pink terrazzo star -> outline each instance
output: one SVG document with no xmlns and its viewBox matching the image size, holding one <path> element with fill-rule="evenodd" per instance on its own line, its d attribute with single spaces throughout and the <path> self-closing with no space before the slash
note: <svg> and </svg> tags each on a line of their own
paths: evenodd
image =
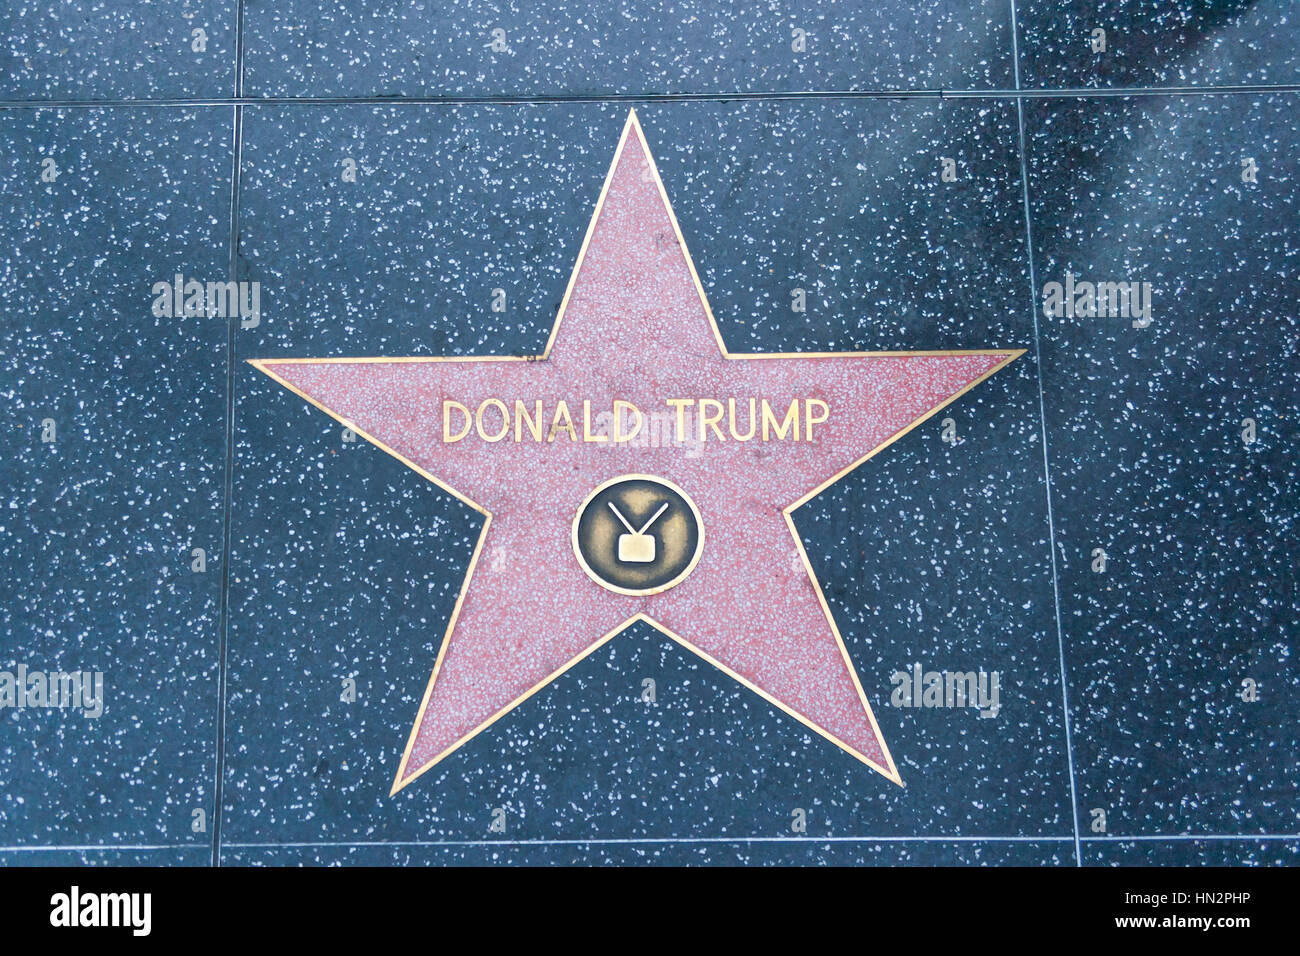
<svg viewBox="0 0 1300 956">
<path fill-rule="evenodd" d="M 545 353 L 529 358 L 263 359 L 252 364 L 480 511 L 486 520 L 393 785 L 395 793 L 633 622 L 645 620 L 896 783 L 901 780 L 789 516 L 795 508 L 1019 355 L 1023 351 L 731 355 L 723 344 L 634 113 L 625 128 Z M 611 592 L 587 575 L 576 559 L 570 535 L 576 511 L 597 485 L 628 472 L 657 476 L 678 485 L 698 504 L 706 539 L 699 562 L 684 580 L 660 594 L 633 596 Z M 735 441 L 726 421 L 701 444 L 596 442 L 583 440 L 582 402 L 607 412 L 615 399 L 630 402 L 649 415 L 679 397 L 739 398 L 747 419 L 748 398 L 766 399 L 783 412 L 793 399 L 825 401 L 831 412 L 809 441 Z M 543 403 L 546 431 L 561 399 L 572 409 L 578 440 L 562 428 L 551 442 L 510 430 L 501 441 L 487 441 L 475 431 L 455 443 L 444 442 L 443 402 L 451 399 L 473 410 L 491 398 Z M 484 435 L 501 431 L 499 409 L 488 409 Z"/>
</svg>

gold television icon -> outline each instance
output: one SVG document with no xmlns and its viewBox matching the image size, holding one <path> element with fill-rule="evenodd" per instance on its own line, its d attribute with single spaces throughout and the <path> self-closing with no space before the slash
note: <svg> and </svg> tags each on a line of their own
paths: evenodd
<svg viewBox="0 0 1300 956">
<path fill-rule="evenodd" d="M 609 501 L 609 505 L 628 532 L 619 535 L 617 545 L 617 558 L 620 563 L 652 563 L 656 560 L 657 551 L 655 538 L 645 533 L 667 508 L 669 504 L 666 500 L 644 525 L 638 530 L 634 529 L 614 504 Z"/>
</svg>

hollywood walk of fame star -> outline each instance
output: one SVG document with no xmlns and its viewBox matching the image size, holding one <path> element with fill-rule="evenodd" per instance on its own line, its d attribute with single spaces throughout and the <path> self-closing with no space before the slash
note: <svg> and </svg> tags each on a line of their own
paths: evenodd
<svg viewBox="0 0 1300 956">
<path fill-rule="evenodd" d="M 260 359 L 251 364 L 485 515 L 480 535 L 392 786 L 393 794 L 638 620 L 647 622 L 891 780 L 902 783 L 791 518 L 793 510 L 1018 356 L 1023 350 L 857 353 L 735 354 L 726 350 L 635 114 L 630 113 L 544 352 L 532 357 Z M 619 443 L 592 434 L 582 404 L 607 410 L 616 399 L 645 412 L 686 397 L 713 413 L 736 397 L 743 411 L 706 426 L 669 420 L 668 441 Z M 638 562 L 661 560 L 677 560 L 676 579 L 654 588 L 616 587 L 584 558 L 578 518 L 595 501 L 583 534 L 620 538 L 618 558 L 606 562 L 608 574 L 636 576 Z M 735 440 L 749 428 L 750 398 L 762 398 L 781 417 L 798 400 L 793 436 Z M 674 557 L 669 533 L 697 507 L 698 539 Z M 663 518 L 634 512 L 638 495 L 657 495 L 675 505 Z M 616 484 L 626 474 L 651 480 L 639 486 Z M 601 503 L 595 496 L 605 488 L 624 496 Z M 516 411 L 536 412 L 538 431 Z M 571 420 L 553 418 L 563 401 Z"/>
</svg>

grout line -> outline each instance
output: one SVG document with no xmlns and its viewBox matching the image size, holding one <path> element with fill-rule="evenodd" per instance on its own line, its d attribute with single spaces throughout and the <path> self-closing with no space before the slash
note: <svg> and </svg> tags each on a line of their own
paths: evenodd
<svg viewBox="0 0 1300 956">
<path fill-rule="evenodd" d="M 220 867 L 222 811 L 224 796 L 224 777 L 226 722 L 226 692 L 231 548 L 234 451 L 234 430 L 233 425 L 236 355 L 236 336 L 240 319 L 237 314 L 229 319 L 227 344 L 226 417 L 222 570 L 222 585 L 219 622 L 216 750 L 212 828 L 211 866 Z M 239 220 L 239 200 L 241 183 L 243 107 L 235 104 L 233 111 L 229 252 L 229 279 L 238 282 Z M 243 0 L 238 0 L 236 8 L 235 57 L 235 91 L 237 96 L 242 94 L 243 46 Z"/>
<path fill-rule="evenodd" d="M 1076 779 L 1072 748 L 1072 738 L 1057 563 L 1057 554 L 1045 408 L 1041 343 L 1037 307 L 1037 284 L 1032 227 L 1023 100 L 1017 98 L 1016 103 L 1018 126 L 1018 139 L 1026 245 L 1029 270 L 1031 310 L 1039 404 L 1051 570 L 1055 623 L 1058 646 L 1064 727 L 1076 858 L 1076 865 L 1082 866 Z M 1018 24 L 1016 0 L 1010 0 L 1014 81 L 1018 90 L 1020 86 L 1018 39 Z"/>
<path fill-rule="evenodd" d="M 1300 84 L 1218 85 L 1214 86 L 1021 89 L 1018 85 L 1018 62 L 1015 66 L 1017 89 L 927 89 L 825 90 L 695 93 L 643 93 L 537 94 L 463 96 L 444 95 L 291 96 L 248 96 L 243 94 L 242 63 L 242 42 L 236 46 L 239 71 L 235 97 L 142 98 L 119 98 L 66 100 L 0 99 L 0 109 L 46 109 L 114 107 L 335 106 L 357 105 L 428 106 L 495 105 L 567 105 L 585 103 L 659 103 L 863 99 L 1063 99 L 1280 94 L 1300 92 Z"/>
<path fill-rule="evenodd" d="M 225 455 L 223 490 L 223 534 L 221 595 L 219 620 L 216 749 L 213 816 L 212 865 L 217 865 L 221 846 L 220 833 L 223 800 L 227 650 L 229 623 L 229 597 L 231 545 L 231 517 L 233 474 L 233 401 L 235 371 L 234 342 L 239 316 L 234 314 L 229 321 L 226 350 Z M 241 157 L 242 109 L 237 107 L 233 108 L 229 254 L 229 273 L 232 281 L 237 281 L 238 197 Z"/>
<path fill-rule="evenodd" d="M 243 80 L 244 64 L 244 45 L 243 41 L 244 27 L 244 0 L 236 0 L 235 51 L 235 63 L 234 90 L 236 98 L 244 99 L 244 84 Z"/>
</svg>

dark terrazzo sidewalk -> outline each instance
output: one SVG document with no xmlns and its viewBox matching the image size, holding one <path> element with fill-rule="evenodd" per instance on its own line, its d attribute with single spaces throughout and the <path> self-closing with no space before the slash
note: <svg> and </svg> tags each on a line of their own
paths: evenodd
<svg viewBox="0 0 1300 956">
<path fill-rule="evenodd" d="M 0 709 L 0 863 L 291 864 L 1295 864 L 1300 848 L 1300 695 L 1297 512 L 1300 507 L 1300 51 L 1288 2 L 1049 2 L 524 4 L 124 1 L 0 8 L 0 375 L 7 448 L 0 460 L 0 669 L 102 671 L 104 711 Z M 1024 357 L 800 509 L 794 518 L 904 781 L 899 789 L 650 627 L 633 626 L 393 798 L 388 791 L 480 528 L 479 515 L 246 365 L 248 357 L 535 353 L 543 347 L 629 108 L 635 106 L 725 340 L 734 352 L 1026 348 Z M 999 671 L 1000 713 L 890 707 L 891 674 L 919 663 L 927 670 Z M 154 317 L 152 284 L 173 277 L 226 278 L 261 282 L 261 321 Z M 1067 278 L 1152 283 L 1152 321 L 1043 315 L 1041 288 Z M 808 312 L 790 311 L 793 286 L 807 289 Z M 508 312 L 489 310 L 493 288 L 506 289 Z M 660 689 L 653 705 L 639 699 L 645 676 Z"/>
</svg>

